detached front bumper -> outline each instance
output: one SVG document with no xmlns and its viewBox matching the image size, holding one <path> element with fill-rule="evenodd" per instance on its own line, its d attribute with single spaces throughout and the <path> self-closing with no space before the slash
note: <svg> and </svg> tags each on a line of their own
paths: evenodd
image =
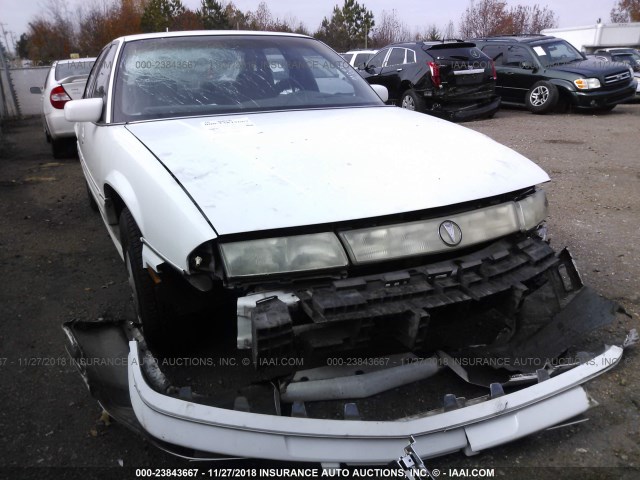
<svg viewBox="0 0 640 480">
<path fill-rule="evenodd" d="M 513 393 L 495 397 L 487 396 L 467 402 L 467 406 L 449 411 L 437 411 L 395 421 L 354 421 L 285 417 L 252 413 L 212 407 L 158 393 L 146 381 L 141 366 L 144 359 L 140 355 L 138 342 L 129 342 L 129 388 L 133 410 L 142 427 L 154 438 L 170 444 L 200 452 L 288 461 L 330 462 L 384 464 L 395 459 L 412 436 L 416 439 L 415 450 L 424 459 L 462 450 L 468 454 L 506 443 L 563 422 L 588 410 L 595 403 L 580 385 L 616 366 L 624 350 L 617 346 L 610 347 L 603 353 L 564 373 Z"/>
<path fill-rule="evenodd" d="M 577 339 L 615 319 L 616 305 L 583 285 L 567 251 L 556 254 L 543 240 L 517 238 L 501 240 L 469 254 L 420 267 L 330 282 L 292 292 L 267 292 L 238 298 L 238 333 L 235 344 L 186 341 L 185 357 L 154 357 L 134 323 L 116 319 L 97 322 L 72 321 L 64 325 L 70 353 L 92 394 L 113 417 L 148 437 L 166 451 L 188 458 L 246 457 L 286 461 L 359 464 L 386 464 L 398 457 L 413 436 L 415 453 L 425 459 L 463 450 L 467 455 L 500 445 L 572 419 L 596 404 L 580 386 L 618 364 L 624 347 L 638 339 L 633 335 L 621 346 L 607 347 L 592 355 L 580 352 Z M 283 345 L 281 332 L 296 340 Z M 305 322 L 305 314 L 323 328 Z M 276 362 L 294 359 L 304 363 Z M 188 330 L 188 338 L 198 334 Z"/>
<path fill-rule="evenodd" d="M 494 95 L 488 99 L 466 102 L 459 102 L 443 103 L 441 108 L 437 109 L 427 110 L 427 113 L 456 122 L 461 122 L 490 117 L 495 114 L 500 107 L 501 101 L 501 97 Z"/>
</svg>

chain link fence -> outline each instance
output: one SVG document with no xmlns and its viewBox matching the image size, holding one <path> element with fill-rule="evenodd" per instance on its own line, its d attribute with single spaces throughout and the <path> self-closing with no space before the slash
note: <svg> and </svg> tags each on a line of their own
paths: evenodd
<svg viewBox="0 0 640 480">
<path fill-rule="evenodd" d="M 10 65 L 7 52 L 2 42 L 0 42 L 0 123 L 6 119 L 20 116 L 20 111 L 10 72 Z"/>
</svg>

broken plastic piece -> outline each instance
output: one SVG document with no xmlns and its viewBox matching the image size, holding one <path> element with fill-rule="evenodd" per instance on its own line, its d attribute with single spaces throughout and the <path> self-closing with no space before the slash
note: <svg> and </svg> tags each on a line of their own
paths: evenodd
<svg viewBox="0 0 640 480">
<path fill-rule="evenodd" d="M 286 402 L 301 401 L 312 401 L 366 398 L 376 394 L 432 376 L 442 368 L 436 357 L 413 363 L 370 371 L 366 373 L 340 377 L 335 375 L 327 378 L 290 383 L 282 394 L 282 400 Z M 313 378 L 313 373 L 315 369 L 311 369 L 307 375 L 304 371 L 297 373 L 308 379 Z M 327 367 L 321 367 L 323 371 L 332 370 Z M 340 369 L 336 367 L 336 374 Z"/>
<path fill-rule="evenodd" d="M 349 402 L 351 403 L 346 403 L 344 406 L 344 419 L 347 420 L 360 420 L 361 418 L 360 414 L 357 407 L 356 403 Z"/>
<path fill-rule="evenodd" d="M 501 384 L 499 383 L 493 383 L 491 384 L 490 385 L 490 398 L 497 398 L 499 397 L 504 396 L 505 393 Z"/>
<path fill-rule="evenodd" d="M 291 414 L 292 417 L 303 418 L 307 418 L 307 413 L 306 408 L 304 402 L 298 401 L 296 401 L 292 403 Z"/>
</svg>

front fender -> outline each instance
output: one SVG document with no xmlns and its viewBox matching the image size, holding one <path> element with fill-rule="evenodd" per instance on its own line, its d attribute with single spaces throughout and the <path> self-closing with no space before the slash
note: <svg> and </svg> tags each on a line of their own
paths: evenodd
<svg viewBox="0 0 640 480">
<path fill-rule="evenodd" d="M 111 129 L 110 149 L 103 164 L 110 167 L 104 172 L 103 187 L 107 185 L 130 211 L 142 234 L 146 249 L 154 251 L 153 268 L 157 267 L 159 257 L 176 269 L 188 271 L 188 254 L 198 246 L 207 241 L 217 237 L 216 232 L 183 188 L 155 156 L 132 134 L 125 128 Z"/>
<path fill-rule="evenodd" d="M 574 92 L 578 90 L 577 89 L 574 84 L 570 81 L 562 79 L 550 79 L 548 81 L 558 87 L 570 92 Z"/>
</svg>

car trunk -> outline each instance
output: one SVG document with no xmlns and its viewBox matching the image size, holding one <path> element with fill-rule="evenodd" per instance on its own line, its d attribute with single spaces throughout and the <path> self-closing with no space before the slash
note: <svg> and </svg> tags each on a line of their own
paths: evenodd
<svg viewBox="0 0 640 480">
<path fill-rule="evenodd" d="M 487 77 L 493 76 L 492 71 L 491 60 L 479 51 L 474 44 L 468 43 L 463 44 L 458 43 L 454 44 L 433 45 L 425 50 L 435 59 L 435 63 L 439 66 L 440 77 L 443 87 L 462 89 L 479 85 L 486 81 Z"/>
<path fill-rule="evenodd" d="M 86 86 L 87 76 L 83 76 L 82 78 L 72 77 L 66 78 L 61 80 L 60 84 L 63 88 L 69 97 L 73 100 L 81 99 L 83 95 Z"/>
</svg>

